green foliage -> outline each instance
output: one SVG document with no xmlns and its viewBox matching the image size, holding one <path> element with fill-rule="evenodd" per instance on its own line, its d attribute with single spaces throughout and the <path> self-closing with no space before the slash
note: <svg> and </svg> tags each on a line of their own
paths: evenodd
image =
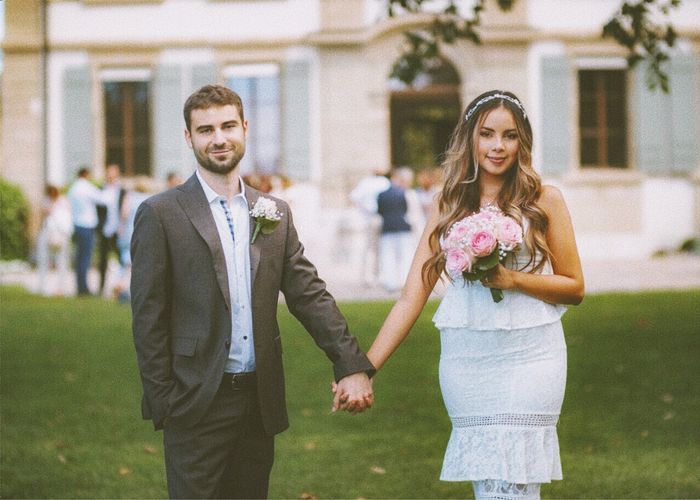
<svg viewBox="0 0 700 500">
<path fill-rule="evenodd" d="M 646 79 L 648 87 L 653 89 L 660 86 L 664 92 L 669 93 L 668 76 L 662 69 L 662 64 L 669 60 L 669 51 L 675 44 L 677 35 L 670 23 L 661 24 L 655 21 L 656 17 L 667 18 L 671 9 L 679 6 L 681 0 L 643 0 L 634 2 L 625 1 L 620 9 L 616 14 L 603 28 L 603 36 L 612 38 L 628 50 L 627 60 L 630 67 L 634 67 L 642 61 L 646 61 Z"/>
<path fill-rule="evenodd" d="M 700 253 L 700 239 L 696 238 L 697 237 L 693 237 L 685 240 L 681 243 L 678 249 L 679 252 L 692 253 L 696 253 L 694 254 Z"/>
<path fill-rule="evenodd" d="M 410 85 L 420 73 L 430 73 L 440 56 L 441 43 L 452 44 L 461 39 L 477 44 L 482 43 L 477 29 L 481 24 L 481 15 L 486 5 L 486 0 L 476 0 L 469 14 L 461 12 L 457 0 L 450 0 L 445 3 L 439 0 L 388 0 L 388 13 L 390 17 L 408 14 L 418 14 L 424 12 L 426 4 L 445 4 L 441 11 L 435 14 L 431 25 L 421 30 L 412 30 L 405 33 L 406 42 L 401 55 L 392 68 L 390 76 Z M 628 64 L 633 67 L 643 60 L 647 62 L 646 77 L 649 88 L 654 89 L 659 87 L 665 92 L 669 91 L 667 74 L 663 67 L 669 58 L 669 50 L 674 46 L 677 35 L 670 22 L 660 23 L 655 19 L 668 19 L 671 10 L 679 6 L 681 0 L 635 0 L 624 1 L 620 8 L 603 28 L 601 36 L 612 38 L 628 50 Z M 499 10 L 506 11 L 512 8 L 516 0 L 497 0 Z"/>
<path fill-rule="evenodd" d="M 20 259 L 24 260 L 28 257 L 29 251 L 28 224 L 29 218 L 29 207 L 26 198 L 20 188 L 0 178 L 0 260 L 11 260 Z"/>
<path fill-rule="evenodd" d="M 140 418 L 140 384 L 130 332 L 130 309 L 101 299 L 38 298 L 18 289 L 0 288 L 2 346 L 0 364 L 2 385 L 0 498 L 166 498 L 161 435 Z M 566 398 L 558 428 L 565 479 L 543 487 L 543 498 L 699 498 L 700 393 L 696 384 L 700 290 L 670 293 L 614 294 L 589 297 L 564 316 L 569 362 Z M 305 493 L 321 498 L 464 498 L 472 495 L 469 484 L 440 482 L 438 478 L 450 427 L 438 386 L 439 335 L 430 321 L 438 303 L 430 302 L 402 346 L 375 378 L 376 404 L 369 412 L 358 416 L 331 413 L 331 365 L 296 320 L 281 306 L 279 317 L 282 328 L 291 429 L 276 438 L 276 459 L 271 482 L 270 498 L 299 498 Z M 363 348 L 367 349 L 392 304 L 383 302 L 340 304 Z"/>
</svg>

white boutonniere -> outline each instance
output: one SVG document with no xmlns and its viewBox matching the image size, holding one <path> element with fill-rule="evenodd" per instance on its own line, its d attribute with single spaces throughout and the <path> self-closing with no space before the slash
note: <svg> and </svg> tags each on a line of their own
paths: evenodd
<svg viewBox="0 0 700 500">
<path fill-rule="evenodd" d="M 276 202 L 270 199 L 262 197 L 259 197 L 250 213 L 250 215 L 254 218 L 256 223 L 253 235 L 250 244 L 254 243 L 259 233 L 268 234 L 272 233 L 281 220 L 282 214 L 277 208 Z"/>
</svg>

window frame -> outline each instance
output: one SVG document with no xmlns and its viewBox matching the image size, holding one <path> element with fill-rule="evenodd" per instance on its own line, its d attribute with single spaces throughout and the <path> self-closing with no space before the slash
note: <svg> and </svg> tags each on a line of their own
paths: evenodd
<svg viewBox="0 0 700 500">
<path fill-rule="evenodd" d="M 624 58 L 616 57 L 608 57 L 604 58 L 578 58 L 575 70 L 575 84 L 576 106 L 575 110 L 576 150 L 576 162 L 580 171 L 615 171 L 624 172 L 633 170 L 634 163 L 631 133 L 632 87 L 631 73 Z M 624 145 L 624 158 L 622 164 L 610 164 L 610 153 L 606 154 L 605 162 L 583 163 L 583 128 L 581 122 L 581 107 L 582 103 L 581 80 L 582 71 L 593 71 L 597 72 L 614 71 L 622 73 L 624 98 L 623 123 L 622 130 Z M 605 150 L 607 150 L 611 135 L 606 133 L 604 138 L 598 137 L 598 142 L 603 141 Z M 607 122 L 607 109 L 603 109 L 605 116 L 598 118 L 598 122 Z"/>
<path fill-rule="evenodd" d="M 125 178 L 140 175 L 152 177 L 155 169 L 153 120 L 151 115 L 153 111 L 153 85 L 154 81 L 152 69 L 147 67 L 108 67 L 100 69 L 98 81 L 100 92 L 102 114 L 101 134 L 105 164 L 114 160 L 109 157 L 108 132 L 107 128 L 108 110 L 105 103 L 106 95 L 105 84 L 145 83 L 147 87 L 147 115 L 148 121 L 146 133 L 147 145 L 147 160 L 142 172 L 135 170 L 136 164 L 130 165 L 126 161 L 119 165 Z M 136 151 L 135 144 L 132 150 Z"/>
</svg>

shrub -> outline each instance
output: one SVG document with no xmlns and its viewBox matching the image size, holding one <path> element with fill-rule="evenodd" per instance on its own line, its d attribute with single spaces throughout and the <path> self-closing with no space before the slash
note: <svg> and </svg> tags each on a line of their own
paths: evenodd
<svg viewBox="0 0 700 500">
<path fill-rule="evenodd" d="M 29 208 L 27 200 L 20 188 L 0 178 L 0 260 L 12 260 L 19 259 L 26 260 L 29 253 L 29 239 L 28 234 Z"/>
<path fill-rule="evenodd" d="M 691 237 L 683 241 L 679 247 L 679 252 L 694 253 L 700 253 L 700 239 L 695 237 Z"/>
</svg>

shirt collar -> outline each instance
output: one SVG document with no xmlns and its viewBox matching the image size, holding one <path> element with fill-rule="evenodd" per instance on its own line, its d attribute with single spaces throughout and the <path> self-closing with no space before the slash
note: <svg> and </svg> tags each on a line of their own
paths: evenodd
<svg viewBox="0 0 700 500">
<path fill-rule="evenodd" d="M 198 179 L 202 187 L 208 202 L 210 204 L 218 199 L 224 199 L 224 197 L 215 192 L 207 183 L 201 175 L 199 168 L 197 168 L 195 172 Z M 245 196 L 245 184 L 239 175 L 240 191 L 238 194 L 233 197 L 235 198 L 240 196 L 247 203 Z"/>
</svg>

